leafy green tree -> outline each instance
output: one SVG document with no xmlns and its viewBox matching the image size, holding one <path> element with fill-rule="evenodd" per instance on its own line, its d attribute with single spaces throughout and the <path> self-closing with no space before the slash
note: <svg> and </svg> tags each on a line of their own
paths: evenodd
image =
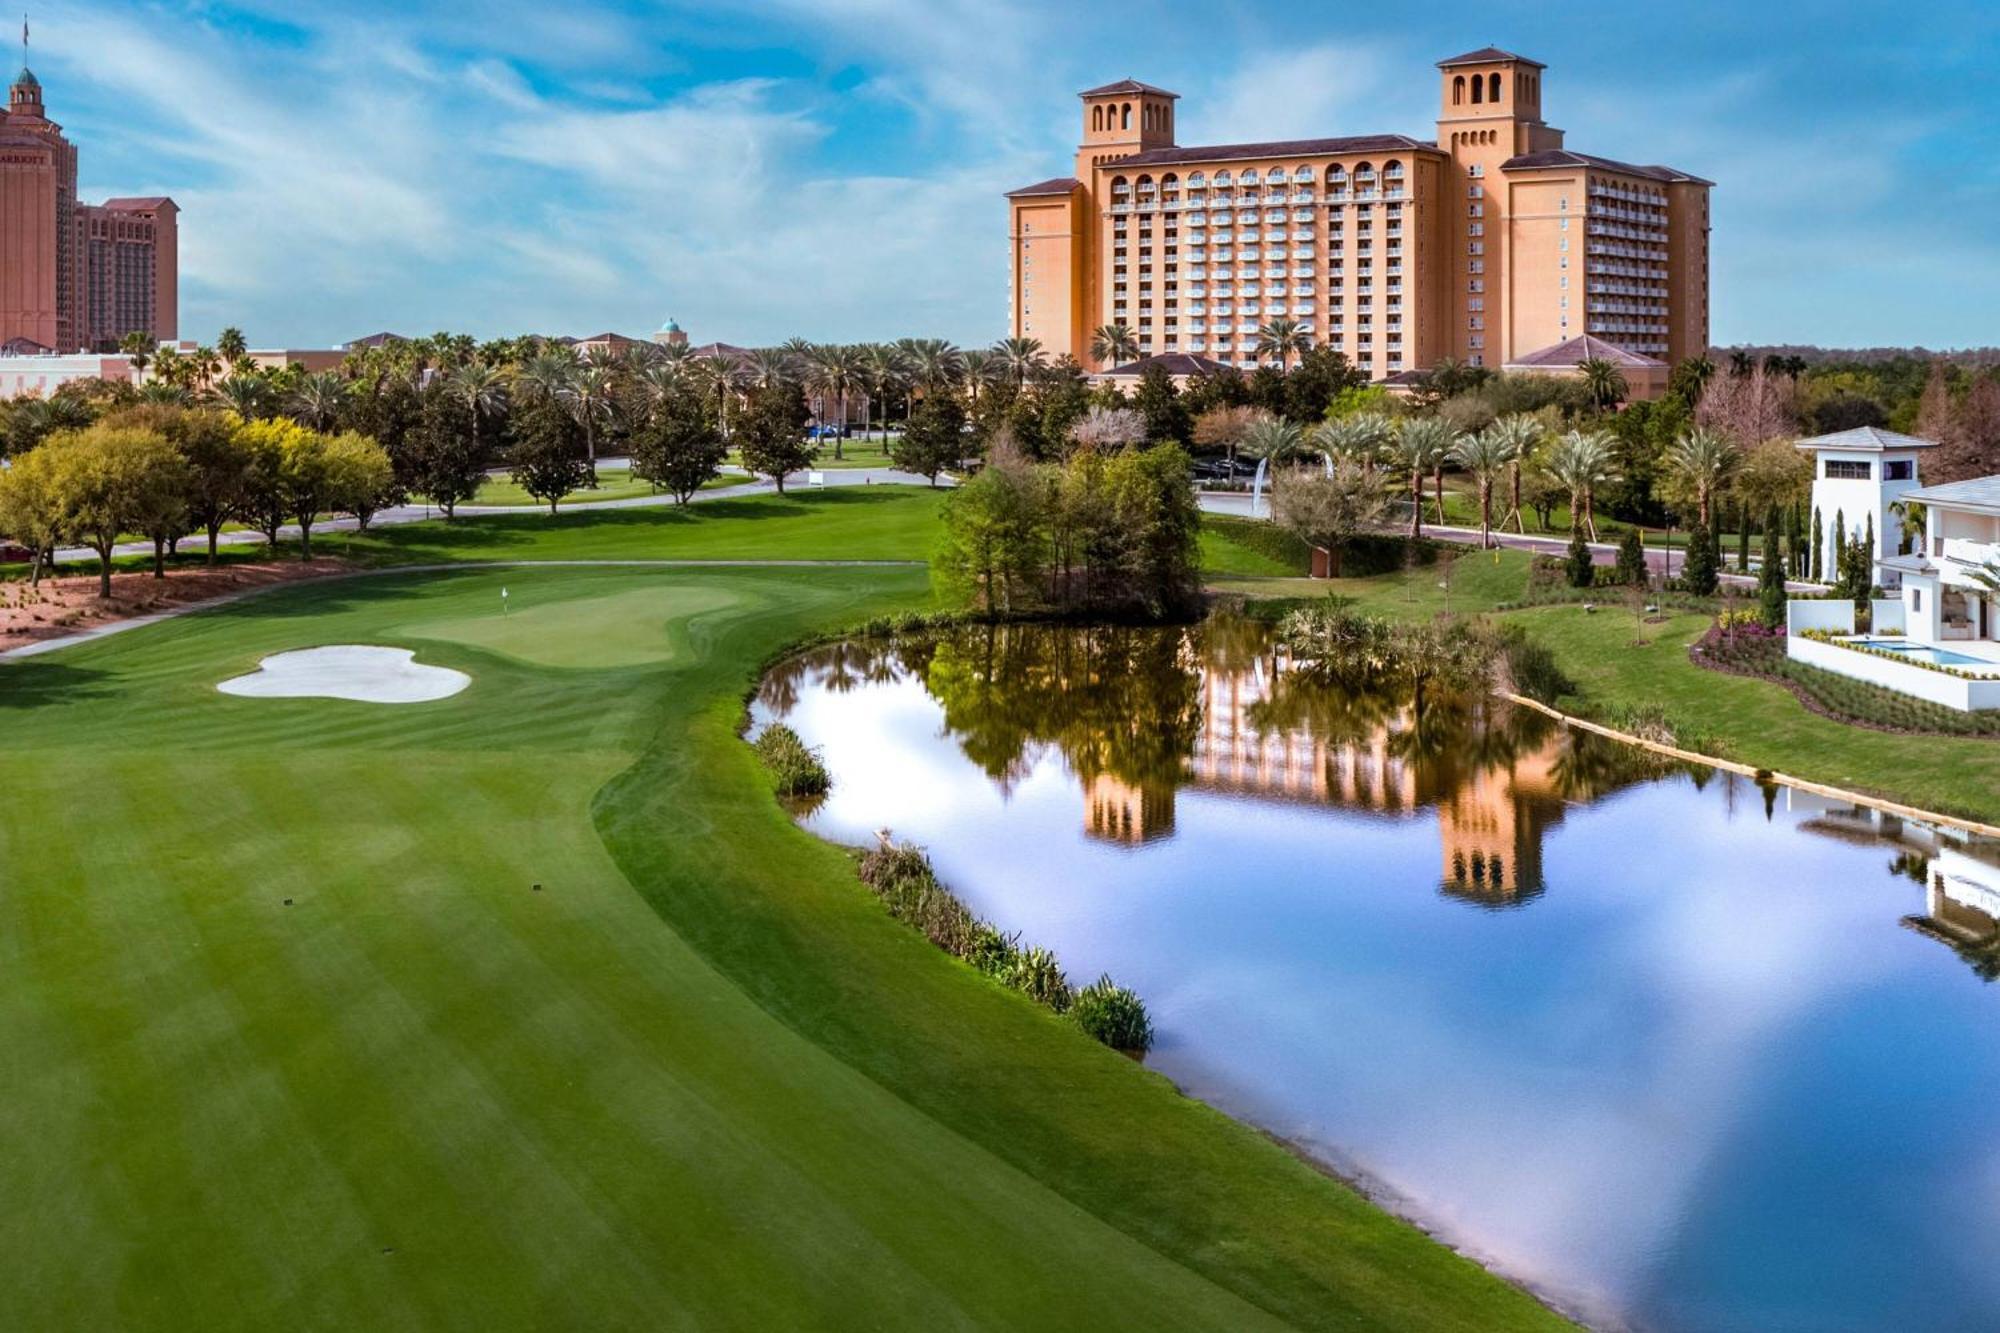
<svg viewBox="0 0 2000 1333">
<path fill-rule="evenodd" d="M 1344 395 L 1366 387 L 1368 376 L 1353 366 L 1341 352 L 1332 346 L 1322 344 L 1309 347 L 1300 357 L 1298 363 L 1284 379 L 1283 409 L 1292 419 L 1302 422 L 1317 422 L 1328 418 L 1336 401 Z M 1391 404 L 1375 401 L 1368 410 L 1386 414 Z"/>
<path fill-rule="evenodd" d="M 30 586 L 38 588 L 43 569 L 52 562 L 54 551 L 66 534 L 66 513 L 60 474 L 60 453 L 37 448 L 15 459 L 10 467 L 0 471 L 0 531 L 35 553 L 30 572 Z"/>
<path fill-rule="evenodd" d="M 684 504 L 709 480 L 719 475 L 727 452 L 727 445 L 707 411 L 704 402 L 691 393 L 674 393 L 660 400 L 631 441 L 631 469 L 634 476 L 670 491 L 677 504 Z"/>
<path fill-rule="evenodd" d="M 546 394 L 535 395 L 512 416 L 514 443 L 506 455 L 512 481 L 533 497 L 547 503 L 553 516 L 561 498 L 587 485 L 593 472 L 584 445 L 582 425 L 558 397 Z"/>
<path fill-rule="evenodd" d="M 967 446 L 964 411 L 955 398 L 946 393 L 925 398 L 912 413 L 905 431 L 892 447 L 890 456 L 896 467 L 903 471 L 925 476 L 934 488 L 939 473 L 957 465 Z"/>
<path fill-rule="evenodd" d="M 425 393 L 418 425 L 405 436 L 403 452 L 391 455 L 403 487 L 438 507 L 448 522 L 459 505 L 473 497 L 485 482 L 493 451 L 486 432 L 475 420 L 474 411 L 462 394 L 435 385 Z"/>
<path fill-rule="evenodd" d="M 1595 585 L 1595 573 L 1593 555 L 1585 540 L 1582 525 L 1572 517 L 1570 542 L 1566 550 L 1564 566 L 1566 577 L 1571 587 L 1588 588 Z"/>
<path fill-rule="evenodd" d="M 781 495 L 788 473 L 809 467 L 819 454 L 818 446 L 806 438 L 805 427 L 811 416 L 803 395 L 796 386 L 780 383 L 751 391 L 747 408 L 738 419 L 736 440 L 744 466 L 753 473 L 769 477 Z M 926 401 L 946 394 L 926 394 Z"/>
<path fill-rule="evenodd" d="M 1719 585 L 1718 543 L 1714 529 L 1706 523 L 1698 523 L 1690 529 L 1688 551 L 1682 570 L 1682 582 L 1687 591 L 1701 596 L 1714 595 Z"/>
<path fill-rule="evenodd" d="M 353 514 L 359 531 L 365 531 L 374 514 L 394 494 L 395 476 L 388 454 L 376 440 L 349 430 L 329 438 L 325 447 L 325 462 L 328 473 L 325 500 L 328 509 Z"/>
<path fill-rule="evenodd" d="M 1629 526 L 1621 539 L 1615 569 L 1617 583 L 1630 586 L 1640 586 L 1646 584 L 1649 577 L 1642 538 L 1639 528 Z"/>
<path fill-rule="evenodd" d="M 1824 578 L 1824 563 L 1825 537 L 1822 520 L 1822 511 L 1815 505 L 1812 515 L 1810 566 L 1809 577 L 1813 582 L 1821 582 Z"/>
<path fill-rule="evenodd" d="M 1200 550 L 1201 510 L 1192 484 L 1191 459 L 1174 444 L 1126 451 L 1110 460 L 1104 469 L 1104 481 L 1120 543 L 1119 570 L 1125 580 L 1121 599 L 1137 604 L 1156 617 L 1179 617 L 1195 613 L 1201 602 Z"/>
<path fill-rule="evenodd" d="M 1279 525 L 1313 547 L 1327 551 L 1329 576 L 1339 577 L 1345 550 L 1354 538 L 1383 524 L 1388 512 L 1388 500 L 1381 473 L 1351 460 L 1337 461 L 1330 475 L 1313 468 L 1293 468 L 1280 474 L 1273 492 L 1273 516 Z"/>
<path fill-rule="evenodd" d="M 1193 419 L 1167 371 L 1159 364 L 1148 365 L 1142 376 L 1132 404 L 1144 421 L 1146 441 L 1154 444 L 1173 443 L 1185 446 L 1192 440 Z"/>
<path fill-rule="evenodd" d="M 951 492 L 945 503 L 943 538 L 932 565 L 939 582 L 951 595 L 1005 616 L 1032 602 L 1041 587 L 1049 552 L 1046 528 L 1049 487 L 1030 464 L 1012 459 L 994 462 Z"/>
<path fill-rule="evenodd" d="M 1785 586 L 1785 571 L 1779 548 L 1777 510 L 1767 511 L 1764 529 L 1761 565 L 1759 575 L 1759 617 L 1762 624 L 1773 630 L 1784 628 L 1788 597 Z"/>
<path fill-rule="evenodd" d="M 184 478 L 185 465 L 169 443 L 155 431 L 99 425 L 80 431 L 57 434 L 41 447 L 55 451 L 57 490 L 61 500 L 65 531 L 91 548 L 99 556 L 101 596 L 110 596 L 112 550 L 122 535 L 170 510 Z"/>
</svg>

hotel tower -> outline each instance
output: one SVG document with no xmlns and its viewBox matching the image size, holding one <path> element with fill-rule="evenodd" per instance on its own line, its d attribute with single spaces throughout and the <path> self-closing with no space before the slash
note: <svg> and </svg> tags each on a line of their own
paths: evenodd
<svg viewBox="0 0 2000 1333">
<path fill-rule="evenodd" d="M 177 206 L 165 197 L 112 199 L 99 206 L 77 201 L 77 150 L 45 113 L 41 84 L 25 64 L 10 87 L 6 109 L 0 116 L 0 352 L 111 350 L 126 333 L 140 331 L 157 340 L 177 337 Z"/>
<path fill-rule="evenodd" d="M 1667 363 L 1708 349 L 1709 181 L 1669 167 L 1629 163 L 1572 151 L 1542 118 L 1544 65 L 1489 47 L 1439 62 L 1440 117 L 1434 141 L 1393 134 L 1191 147 L 1176 144 L 1177 94 L 1130 79 L 1085 91 L 1075 173 L 1010 192 L 1010 331 L 1098 371 L 1109 368 L 1090 356 L 1093 329 L 1120 323 L 1135 333 L 1142 357 L 1181 353 L 1239 366 L 1254 364 L 1255 330 L 1272 319 L 1291 318 L 1378 380 L 1448 359 L 1492 367 L 1554 363 L 1547 354 L 1586 335 L 1623 353 Z"/>
</svg>

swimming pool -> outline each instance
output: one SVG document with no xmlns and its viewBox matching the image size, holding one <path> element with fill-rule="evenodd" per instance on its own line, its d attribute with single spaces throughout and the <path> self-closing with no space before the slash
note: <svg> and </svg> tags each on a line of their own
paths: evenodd
<svg viewBox="0 0 2000 1333">
<path fill-rule="evenodd" d="M 1912 660 L 1936 665 L 1967 668 L 1985 668 L 1992 671 L 2000 671 L 2000 662 L 1956 652 L 1903 639 L 1861 638 L 1849 641 L 1855 645 L 1894 653 Z"/>
</svg>

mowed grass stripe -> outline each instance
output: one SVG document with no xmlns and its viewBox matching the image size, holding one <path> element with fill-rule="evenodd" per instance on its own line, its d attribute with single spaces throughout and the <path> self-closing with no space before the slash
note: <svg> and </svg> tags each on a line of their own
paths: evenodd
<svg viewBox="0 0 2000 1333">
<path fill-rule="evenodd" d="M 662 626 L 670 649 L 655 666 L 553 667 L 431 639 L 419 656 L 473 671 L 476 685 L 453 700 L 409 709 L 224 699 L 212 683 L 237 664 L 304 642 L 399 642 L 408 623 L 489 616 L 500 571 L 376 580 L 397 593 L 303 587 L 53 657 L 76 671 L 3 715 L 33 763 L 69 773 L 42 811 L 0 805 L 0 849 L 23 849 L 29 813 L 60 830 L 73 892 L 155 919 L 89 958 L 45 956 L 27 1021 L 0 1025 L 5 1066 L 34 1055 L 125 1079 L 112 1036 L 87 1023 L 93 987 L 128 997 L 164 986 L 192 1059 L 162 1059 L 165 1116 L 129 1086 L 114 1100 L 36 1084 L 11 1119 L 24 1141 L 82 1144 L 81 1169 L 33 1175 L 0 1164 L 0 1182 L 57 1196 L 37 1216 L 89 1215 L 80 1228 L 20 1228 L 21 1258 L 46 1280 L 0 1291 L 0 1325 L 452 1327 L 1126 1326 L 1255 1327 L 1272 1311 L 1295 1323 L 1488 1328 L 1541 1323 L 1539 1309 L 1261 1142 L 937 954 L 869 903 L 841 855 L 790 826 L 733 730 L 741 692 L 764 653 L 812 628 L 929 600 L 923 570 L 505 571 L 550 595 L 728 589 L 735 605 Z M 166 1309 L 127 1266 L 86 1273 L 78 1253 L 128 1250 L 239 1294 L 234 1304 Z M 180 1226 L 189 1174 L 231 1218 L 195 1236 Z M 76 1202 L 114 1170 L 133 1182 L 115 1211 Z M 147 956 L 154 938 L 198 941 L 201 961 Z M 25 907 L 34 924 L 62 918 L 60 900 Z M 109 783 L 129 793 L 109 804 L 80 794 Z"/>
</svg>

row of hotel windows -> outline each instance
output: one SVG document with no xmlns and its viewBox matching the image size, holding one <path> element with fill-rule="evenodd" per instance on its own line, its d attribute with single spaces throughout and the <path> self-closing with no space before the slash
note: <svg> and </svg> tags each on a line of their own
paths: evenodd
<svg viewBox="0 0 2000 1333">
<path fill-rule="evenodd" d="M 1313 185 L 1319 181 L 1321 175 L 1310 165 L 1301 165 L 1291 170 L 1276 165 L 1260 175 L 1255 168 L 1243 170 L 1239 178 L 1226 169 L 1217 171 L 1211 179 L 1202 171 L 1191 172 L 1184 180 L 1176 173 L 1165 173 L 1156 180 L 1151 174 L 1141 174 L 1131 180 L 1123 175 L 1114 176 L 1110 183 L 1113 196 L 1138 192 L 1142 194 L 1185 187 L 1188 191 L 1235 188 L 1238 183 L 1247 188 L 1254 188 L 1259 184 L 1282 187 L 1287 183 Z M 1357 188 L 1369 188 L 1378 182 L 1384 185 L 1399 185 L 1405 180 L 1405 169 L 1400 161 L 1391 160 L 1383 164 L 1378 178 L 1375 165 L 1365 161 L 1355 165 L 1351 177 L 1345 164 L 1335 163 L 1326 168 L 1323 179 L 1329 188 L 1344 188 L 1350 179 Z"/>
</svg>

